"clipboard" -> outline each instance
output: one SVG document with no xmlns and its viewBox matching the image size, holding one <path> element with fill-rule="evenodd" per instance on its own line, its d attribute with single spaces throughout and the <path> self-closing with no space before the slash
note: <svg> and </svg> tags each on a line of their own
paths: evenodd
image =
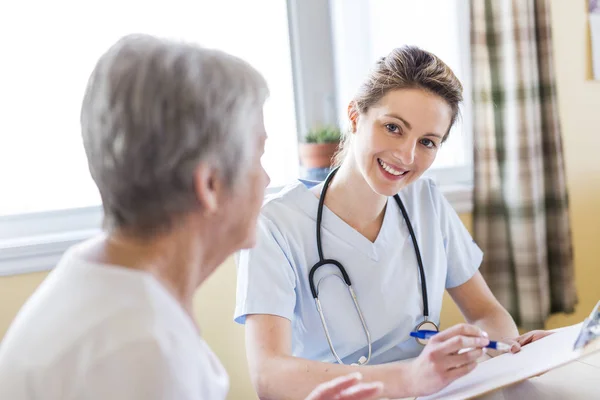
<svg viewBox="0 0 600 400">
<path fill-rule="evenodd" d="M 511 385 L 515 384 L 578 360 L 600 351 L 600 300 L 588 318 L 581 323 L 567 327 L 558 329 L 552 334 L 523 347 L 519 353 L 513 354 L 504 354 L 479 364 L 476 369 L 467 375 L 458 379 L 442 390 L 430 396 L 418 397 L 418 400 L 429 400 L 468 399 L 487 394 Z"/>
</svg>

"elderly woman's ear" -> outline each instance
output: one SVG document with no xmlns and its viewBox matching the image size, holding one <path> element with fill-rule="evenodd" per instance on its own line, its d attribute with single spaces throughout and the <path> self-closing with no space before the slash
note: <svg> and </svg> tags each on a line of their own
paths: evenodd
<svg viewBox="0 0 600 400">
<path fill-rule="evenodd" d="M 200 163 L 195 170 L 194 181 L 195 190 L 198 201 L 203 213 L 207 215 L 216 213 L 218 206 L 220 196 L 224 196 L 223 187 L 223 183 L 216 168 L 206 163 Z"/>
</svg>

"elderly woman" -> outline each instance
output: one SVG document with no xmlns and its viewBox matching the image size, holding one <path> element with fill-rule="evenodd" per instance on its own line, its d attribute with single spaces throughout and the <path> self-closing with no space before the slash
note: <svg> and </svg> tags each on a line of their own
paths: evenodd
<svg viewBox="0 0 600 400">
<path fill-rule="evenodd" d="M 83 140 L 91 173 L 102 197 L 105 219 L 104 233 L 70 250 L 21 310 L 0 346 L 0 399 L 225 399 L 229 381 L 223 368 L 202 338 L 192 312 L 192 297 L 197 288 L 232 252 L 254 245 L 256 220 L 269 179 L 260 163 L 266 137 L 261 110 L 269 92 L 262 76 L 244 61 L 221 52 L 146 36 L 129 36 L 120 40 L 101 57 L 91 76 L 83 102 L 81 117 Z M 347 376 L 318 387 L 308 398 L 371 399 L 381 394 L 381 385 L 360 383 L 360 375 Z"/>
</svg>

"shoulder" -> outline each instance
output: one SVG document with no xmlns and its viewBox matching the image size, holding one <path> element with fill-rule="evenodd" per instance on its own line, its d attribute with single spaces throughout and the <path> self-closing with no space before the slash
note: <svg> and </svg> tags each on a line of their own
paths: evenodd
<svg viewBox="0 0 600 400">
<path fill-rule="evenodd" d="M 145 304 L 130 305 L 124 304 L 122 310 L 115 310 L 108 315 L 97 319 L 95 324 L 91 324 L 81 331 L 79 337 L 73 337 L 71 345 L 66 347 L 63 355 L 57 357 L 57 361 L 68 359 L 77 359 L 87 352 L 91 361 L 114 360 L 120 358 L 126 359 L 147 353 L 147 357 L 157 360 L 167 360 L 175 357 L 184 362 L 187 357 L 182 358 L 186 351 L 194 353 L 198 350 L 196 341 L 197 337 L 191 322 L 185 321 L 179 310 L 159 304 L 164 301 L 147 292 L 147 297 L 143 299 Z"/>
<path fill-rule="evenodd" d="M 276 216 L 281 212 L 297 208 L 297 202 L 302 196 L 304 192 L 308 191 L 308 190 L 301 181 L 297 181 L 287 185 L 275 192 L 269 193 L 266 195 L 261 210 L 261 214 L 268 217 L 269 215 Z"/>
<path fill-rule="evenodd" d="M 86 374 L 86 381 L 98 372 L 106 374 L 105 378 L 99 378 L 95 381 L 100 384 L 118 379 L 118 375 L 124 371 L 133 380 L 148 378 L 154 380 L 157 391 L 172 387 L 175 381 L 181 384 L 185 382 L 192 383 L 192 378 L 187 374 L 201 375 L 204 364 L 208 355 L 197 334 L 188 324 L 182 324 L 176 319 L 166 317 L 154 309 L 139 309 L 114 314 L 96 327 L 88 330 L 83 338 L 75 342 L 63 356 L 57 359 L 57 363 L 64 366 L 69 371 L 73 365 Z M 115 366 L 126 367 L 117 372 L 112 372 Z"/>
<path fill-rule="evenodd" d="M 38 390 L 50 398 L 63 398 L 64 394 L 63 390 L 75 391 L 100 390 L 115 390 L 114 395 L 124 395 L 120 391 L 124 387 L 102 388 L 111 383 L 122 385 L 123 379 L 134 382 L 147 377 L 151 377 L 156 388 L 172 385 L 167 381 L 185 370 L 200 372 L 198 359 L 194 360 L 190 354 L 199 354 L 189 336 L 179 334 L 169 327 L 159 322 L 154 318 L 148 318 L 148 314 L 135 308 L 128 311 L 114 312 L 109 316 L 95 316 L 93 326 L 78 322 L 87 318 L 77 318 L 78 313 L 74 313 L 71 322 L 57 322 L 63 326 L 39 331 L 36 335 L 27 334 L 17 342 L 8 343 L 4 353 L 0 359 L 0 375 L 6 377 L 6 367 L 10 366 L 8 373 L 14 380 L 14 391 L 26 386 L 26 377 L 34 377 L 35 386 L 27 386 L 32 390 Z M 102 312 L 88 309 L 89 314 L 99 314 Z M 128 304 L 123 304 L 124 309 L 128 309 Z M 105 398 L 123 398 L 109 396 Z"/>
<path fill-rule="evenodd" d="M 260 215 L 262 221 L 268 224 L 273 228 L 277 228 L 283 232 L 288 231 L 290 227 L 294 227 L 301 226 L 306 223 L 313 223 L 316 217 L 316 209 L 318 202 L 316 197 L 309 191 L 310 182 L 301 181 L 297 181 L 284 187 L 276 193 L 272 193 L 267 195 L 263 204 Z"/>
<path fill-rule="evenodd" d="M 99 356 L 125 344 L 148 339 L 169 340 L 174 334 L 180 340 L 195 333 L 192 323 L 177 303 L 153 277 L 145 273 L 107 265 L 90 263 L 81 258 L 77 251 L 70 251 L 36 292 L 20 313 L 10 336 L 16 349 L 26 347 L 28 353 L 37 358 L 40 364 L 51 365 L 65 358 L 78 357 L 79 352 L 93 356 Z M 46 340 L 53 340 L 53 346 L 48 347 Z"/>
<path fill-rule="evenodd" d="M 447 228 L 448 223 L 455 223 L 458 217 L 454 209 L 447 200 L 435 181 L 430 178 L 421 178 L 402 190 L 399 194 L 411 218 L 416 220 L 427 221 L 433 224 L 438 225 L 443 229 Z"/>
<path fill-rule="evenodd" d="M 261 264 L 269 262 L 275 262 L 275 253 L 284 256 L 292 264 L 296 255 L 302 254 L 308 240 L 313 241 L 318 204 L 318 200 L 303 182 L 298 181 L 283 188 L 275 193 L 267 194 L 257 222 L 256 237 L 256 243 L 254 247 L 239 253 L 238 261 L 242 265 L 252 259 L 260 260 Z"/>
</svg>

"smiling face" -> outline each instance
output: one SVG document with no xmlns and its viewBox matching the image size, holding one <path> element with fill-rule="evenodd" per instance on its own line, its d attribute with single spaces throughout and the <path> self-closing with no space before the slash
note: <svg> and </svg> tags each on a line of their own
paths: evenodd
<svg viewBox="0 0 600 400">
<path fill-rule="evenodd" d="M 349 110 L 349 116 L 352 123 L 353 138 L 351 155 L 361 174 L 369 185 L 376 193 L 386 196 L 391 196 L 397 193 L 404 187 L 418 179 L 433 163 L 452 121 L 452 108 L 440 97 L 421 89 L 401 89 L 390 91 L 364 113 L 359 113 L 351 103 Z"/>
</svg>

